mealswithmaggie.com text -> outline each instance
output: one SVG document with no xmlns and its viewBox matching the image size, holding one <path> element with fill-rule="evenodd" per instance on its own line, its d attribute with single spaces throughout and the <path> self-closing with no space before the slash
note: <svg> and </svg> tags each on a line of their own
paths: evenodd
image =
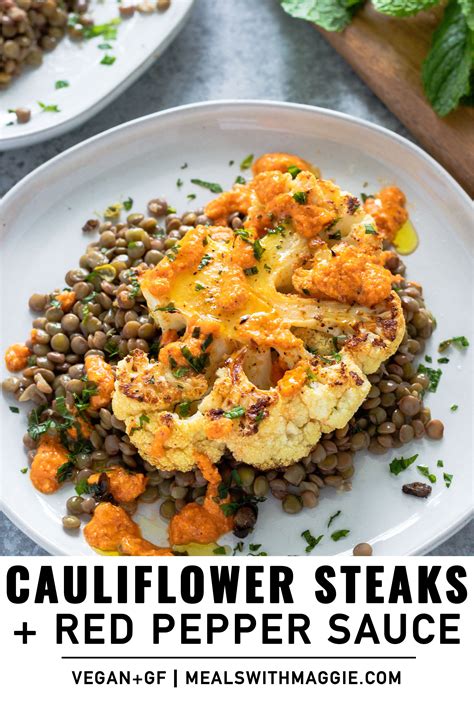
<svg viewBox="0 0 474 711">
<path fill-rule="evenodd" d="M 88 670 L 72 671 L 71 675 L 75 685 L 152 685 L 165 683 L 169 675 L 174 686 L 219 686 L 246 685 L 250 686 L 267 685 L 362 685 L 400 685 L 402 681 L 401 670 L 373 670 L 348 669 L 340 670 L 290 670 L 286 669 L 234 670 L 181 670 L 175 669 L 170 671 L 160 670 L 156 671 L 146 670 L 139 674 L 135 671 L 125 670 L 118 671 Z"/>
</svg>

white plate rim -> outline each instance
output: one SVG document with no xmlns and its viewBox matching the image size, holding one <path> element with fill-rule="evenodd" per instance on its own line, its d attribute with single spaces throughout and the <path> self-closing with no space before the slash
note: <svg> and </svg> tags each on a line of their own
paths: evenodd
<svg viewBox="0 0 474 711">
<path fill-rule="evenodd" d="M 73 146 L 49 160 L 29 173 L 7 192 L 0 202 L 1 211 L 8 209 L 9 204 L 14 202 L 25 186 L 39 178 L 52 167 L 56 167 L 73 155 L 96 141 L 113 141 L 115 134 L 134 130 L 138 125 L 158 120 L 163 116 L 199 113 L 206 109 L 212 112 L 235 106 L 254 107 L 266 107 L 302 111 L 348 123 L 362 126 L 402 145 L 431 167 L 449 186 L 464 203 L 467 210 L 472 210 L 473 203 L 468 195 L 452 176 L 434 159 L 421 148 L 399 134 L 364 119 L 329 109 L 290 102 L 263 100 L 217 100 L 189 104 L 164 110 L 143 116 L 111 128 Z M 474 502 L 467 502 L 466 507 L 459 516 L 441 529 L 436 536 L 428 542 L 413 546 L 405 555 L 424 555 L 458 531 L 474 517 Z M 19 529 L 48 552 L 54 555 L 65 555 L 64 550 L 44 538 L 26 522 L 2 499 L 0 494 L 0 508 Z"/>
<path fill-rule="evenodd" d="M 77 128 L 94 116 L 116 99 L 155 63 L 180 32 L 187 20 L 195 0 L 184 0 L 182 13 L 173 27 L 134 70 L 128 74 L 126 78 L 118 83 L 112 88 L 97 102 L 85 108 L 78 113 L 63 121 L 59 121 L 53 125 L 34 130 L 25 134 L 0 139 L 0 149 L 7 151 L 25 147 L 49 140 Z M 97 134 L 91 138 L 107 133 L 107 131 Z"/>
</svg>

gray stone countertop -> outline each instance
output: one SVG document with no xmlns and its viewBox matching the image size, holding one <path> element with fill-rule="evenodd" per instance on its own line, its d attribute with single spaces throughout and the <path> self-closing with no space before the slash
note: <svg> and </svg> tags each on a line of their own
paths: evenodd
<svg viewBox="0 0 474 711">
<path fill-rule="evenodd" d="M 200 101 L 226 99 L 269 99 L 310 104 L 337 110 L 372 121 L 409 138 L 409 133 L 316 31 L 306 22 L 294 20 L 281 11 L 278 0 L 196 0 L 189 21 L 174 42 L 150 69 L 120 97 L 78 129 L 42 144 L 0 154 L 0 191 L 2 195 L 32 170 L 67 148 L 116 125 L 144 115 L 172 107 Z M 0 513 L 0 555 L 41 555 L 45 552 L 28 538 L 4 516 Z M 433 551 L 432 555 L 474 555 L 474 522 L 472 521 L 460 531 Z"/>
</svg>

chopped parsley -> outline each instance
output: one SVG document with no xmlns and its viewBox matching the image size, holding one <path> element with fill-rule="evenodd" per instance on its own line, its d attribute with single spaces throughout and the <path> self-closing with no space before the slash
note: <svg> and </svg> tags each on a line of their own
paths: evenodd
<svg viewBox="0 0 474 711">
<path fill-rule="evenodd" d="M 105 50 L 109 50 L 113 48 L 111 44 L 106 42 L 102 43 L 101 42 L 98 46 L 99 49 Z"/>
<path fill-rule="evenodd" d="M 58 105 L 47 105 L 41 101 L 37 101 L 38 105 L 39 105 L 43 112 L 56 112 L 56 113 L 60 112 Z"/>
<path fill-rule="evenodd" d="M 22 474 L 26 474 L 28 470 L 28 468 L 26 467 L 22 468 L 21 467 L 20 471 Z"/>
<path fill-rule="evenodd" d="M 454 412 L 458 410 L 459 406 L 457 404 L 453 404 L 450 408 L 451 411 Z"/>
<path fill-rule="evenodd" d="M 301 535 L 305 540 L 308 544 L 305 549 L 305 552 L 309 553 L 316 547 L 325 535 L 322 534 L 317 537 L 313 536 L 309 530 L 305 530 Z"/>
<path fill-rule="evenodd" d="M 209 347 L 213 340 L 213 334 L 211 333 L 209 333 L 205 338 L 202 344 L 201 349 L 202 351 L 206 351 L 208 347 Z"/>
<path fill-rule="evenodd" d="M 262 544 L 249 543 L 249 550 L 250 552 L 246 555 L 255 557 L 256 556 L 265 556 L 269 555 L 266 552 L 258 550 L 260 549 Z"/>
<path fill-rule="evenodd" d="M 189 373 L 189 368 L 182 366 L 171 371 L 173 376 L 178 379 L 179 379 L 185 376 Z"/>
<path fill-rule="evenodd" d="M 243 185 L 246 184 L 246 181 L 244 177 L 239 175 L 238 175 L 234 181 L 234 183 Z"/>
<path fill-rule="evenodd" d="M 223 191 L 222 187 L 217 183 L 210 182 L 198 179 L 191 179 L 191 183 L 207 189 L 214 193 L 222 193 Z"/>
<path fill-rule="evenodd" d="M 265 249 L 262 245 L 260 240 L 256 239 L 253 243 L 253 252 L 255 257 L 259 262 L 265 250 Z"/>
<path fill-rule="evenodd" d="M 293 179 L 301 172 L 301 169 L 294 165 L 291 165 L 290 167 L 289 165 L 286 172 L 290 173 Z"/>
<path fill-rule="evenodd" d="M 242 552 L 244 548 L 244 544 L 245 545 L 243 541 L 239 541 L 234 547 L 233 552 L 233 556 L 235 556 L 237 552 Z"/>
<path fill-rule="evenodd" d="M 449 358 L 445 357 L 442 357 L 437 359 L 437 362 L 441 364 L 445 364 L 449 363 Z"/>
<path fill-rule="evenodd" d="M 85 439 L 80 436 L 79 428 L 77 428 L 77 439 L 67 442 L 67 437 L 64 431 L 61 432 L 62 437 L 65 441 L 62 443 L 68 445 L 69 455 L 68 461 L 66 462 L 57 469 L 56 476 L 57 481 L 61 483 L 70 478 L 73 474 L 76 467 L 76 459 L 79 454 L 88 454 L 93 451 L 93 447 L 90 441 Z"/>
<path fill-rule="evenodd" d="M 183 182 L 179 177 L 176 182 L 176 186 L 179 188 L 182 187 L 183 183 Z"/>
<path fill-rule="evenodd" d="M 105 54 L 103 58 L 101 59 L 100 64 L 105 65 L 112 65 L 116 62 L 116 57 L 111 55 Z"/>
<path fill-rule="evenodd" d="M 434 362 L 433 361 L 432 357 L 428 355 L 425 355 L 425 362 L 430 363 Z"/>
<path fill-rule="evenodd" d="M 377 234 L 377 230 L 371 225 L 368 224 L 364 225 L 366 234 L 371 234 L 375 235 Z"/>
<path fill-rule="evenodd" d="M 133 198 L 129 197 L 123 201 L 123 206 L 126 211 L 130 211 L 132 209 L 134 201 Z"/>
<path fill-rule="evenodd" d="M 180 169 L 183 170 L 187 168 L 188 168 L 188 163 L 186 162 L 184 163 L 182 163 L 184 164 L 180 166 Z"/>
<path fill-rule="evenodd" d="M 333 541 L 337 541 L 343 538 L 347 537 L 347 536 L 350 532 L 350 530 L 346 529 L 343 529 L 336 531 L 331 534 L 331 537 Z"/>
<path fill-rule="evenodd" d="M 167 305 L 155 308 L 156 311 L 159 311 L 171 313 L 175 313 L 178 311 L 177 310 L 173 302 L 171 302 L 167 304 Z"/>
<path fill-rule="evenodd" d="M 76 494 L 80 496 L 84 494 L 88 494 L 91 493 L 91 487 L 88 483 L 86 477 L 85 479 L 81 479 L 75 487 Z"/>
<path fill-rule="evenodd" d="M 225 547 L 223 546 L 219 546 L 213 550 L 213 555 L 227 555 L 227 552 Z"/>
<path fill-rule="evenodd" d="M 195 200 L 197 196 L 195 195 L 197 194 L 191 193 L 187 195 L 187 199 L 190 200 L 188 201 Z"/>
<path fill-rule="evenodd" d="M 130 283 L 132 287 L 131 291 L 130 289 L 130 294 L 131 298 L 136 298 L 140 290 L 140 284 L 136 275 L 135 274 L 130 277 Z"/>
<path fill-rule="evenodd" d="M 363 203 L 364 202 L 368 199 L 373 199 L 374 197 L 374 195 L 370 194 L 366 194 L 365 192 L 361 192 L 360 196 Z"/>
<path fill-rule="evenodd" d="M 442 459 L 441 461 L 440 458 L 437 462 L 437 467 L 441 468 L 444 467 L 444 463 Z"/>
<path fill-rule="evenodd" d="M 441 369 L 434 369 L 426 366 L 421 363 L 418 366 L 418 373 L 422 373 L 427 375 L 429 379 L 429 383 L 428 390 L 431 392 L 436 392 L 442 373 Z"/>
<path fill-rule="evenodd" d="M 430 472 L 428 467 L 426 466 L 421 465 L 417 465 L 417 468 L 421 475 L 426 476 L 424 477 L 428 478 L 431 483 L 436 483 L 437 479 L 436 475 Z"/>
<path fill-rule="evenodd" d="M 195 291 L 200 291 L 206 289 L 206 287 L 202 284 L 198 282 L 195 285 Z"/>
<path fill-rule="evenodd" d="M 324 363 L 331 364 L 335 362 L 340 362 L 342 357 L 340 353 L 336 352 L 328 356 L 327 356 L 316 354 L 318 358 L 324 362 Z"/>
<path fill-rule="evenodd" d="M 263 502 L 267 499 L 265 497 L 261 497 L 251 495 L 247 496 L 244 496 L 240 501 L 236 501 L 220 504 L 220 507 L 226 517 L 234 514 L 240 507 L 247 504 L 251 504 L 255 505 L 259 503 Z"/>
<path fill-rule="evenodd" d="M 245 275 L 248 276 L 250 276 L 258 274 L 258 268 L 255 266 L 251 267 L 250 267 L 243 270 Z"/>
<path fill-rule="evenodd" d="M 183 417 L 188 417 L 190 413 L 190 407 L 191 403 L 189 401 L 185 401 L 180 403 L 176 406 L 176 410 L 179 416 L 185 418 Z"/>
<path fill-rule="evenodd" d="M 80 395 L 75 393 L 74 396 L 75 406 L 79 413 L 88 408 L 90 404 L 90 400 L 91 396 L 95 394 L 97 389 L 97 383 L 88 382 L 80 394 Z M 56 398 L 56 403 L 57 403 L 60 398 Z"/>
<path fill-rule="evenodd" d="M 446 487 L 446 488 L 450 488 L 452 482 L 453 476 L 445 472 L 443 472 L 443 477 Z"/>
<path fill-rule="evenodd" d="M 142 430 L 145 424 L 150 422 L 150 418 L 146 415 L 142 413 L 139 417 L 139 426 L 135 426 L 131 428 L 130 433 L 131 434 L 136 431 Z"/>
<path fill-rule="evenodd" d="M 65 80 L 57 80 L 55 83 L 55 89 L 59 89 L 68 87 L 70 86 L 69 81 Z"/>
<path fill-rule="evenodd" d="M 468 347 L 469 343 L 468 339 L 464 336 L 459 336 L 457 337 L 453 337 L 441 342 L 439 345 L 438 350 L 440 353 L 443 352 L 452 345 L 458 346 L 460 349 L 464 349 Z"/>
<path fill-rule="evenodd" d="M 200 271 L 206 267 L 213 259 L 213 255 L 205 254 L 202 258 L 197 268 L 198 271 Z"/>
<path fill-rule="evenodd" d="M 416 454 L 411 457 L 407 458 L 402 457 L 393 459 L 389 466 L 391 474 L 397 475 L 408 468 L 412 464 L 415 462 L 418 457 L 418 454 Z"/>
<path fill-rule="evenodd" d="M 306 204 L 308 195 L 307 193 L 302 191 L 298 191 L 293 194 L 293 199 L 299 204 Z"/>
<path fill-rule="evenodd" d="M 198 356 L 193 356 L 193 355 L 188 347 L 185 345 L 181 347 L 181 351 L 184 357 L 195 372 L 200 373 L 204 370 L 207 365 L 209 357 L 207 353 L 203 353 Z"/>
<path fill-rule="evenodd" d="M 107 40 L 114 40 L 117 36 L 117 26 L 122 21 L 118 16 L 108 22 L 101 24 L 96 24 L 83 27 L 82 34 L 85 39 L 91 39 L 100 36 Z"/>
<path fill-rule="evenodd" d="M 174 244 L 169 250 L 167 256 L 168 260 L 171 262 L 175 261 L 176 258 L 179 250 L 180 249 L 180 245 L 178 244 Z"/>
<path fill-rule="evenodd" d="M 227 412 L 224 413 L 223 416 L 231 420 L 240 418 L 240 417 L 244 416 L 246 411 L 244 407 L 240 406 L 236 406 Z"/>
<path fill-rule="evenodd" d="M 19 414 L 20 411 L 18 407 L 14 406 L 9 406 L 9 409 L 12 413 Z"/>
<path fill-rule="evenodd" d="M 246 170 L 250 168 L 252 164 L 254 158 L 254 154 L 250 154 L 240 162 L 240 169 L 242 170 Z"/>
<path fill-rule="evenodd" d="M 341 514 L 341 511 L 339 509 L 337 512 L 330 517 L 327 526 L 327 528 L 329 528 L 334 520 Z"/>
</svg>

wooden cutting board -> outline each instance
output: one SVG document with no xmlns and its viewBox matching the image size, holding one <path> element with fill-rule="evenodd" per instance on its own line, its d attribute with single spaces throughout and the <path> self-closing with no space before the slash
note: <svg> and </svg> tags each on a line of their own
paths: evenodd
<svg viewBox="0 0 474 711">
<path fill-rule="evenodd" d="M 350 26 L 341 33 L 331 33 L 318 28 L 325 38 L 347 61 L 376 94 L 409 130 L 421 145 L 447 169 L 472 197 L 474 196 L 474 107 L 460 107 L 443 119 L 438 117 L 424 97 L 420 76 L 421 64 L 429 49 L 432 33 L 439 20 L 440 11 L 435 9 L 409 18 L 391 18 L 378 13 L 369 4 L 356 14 Z"/>
</svg>

